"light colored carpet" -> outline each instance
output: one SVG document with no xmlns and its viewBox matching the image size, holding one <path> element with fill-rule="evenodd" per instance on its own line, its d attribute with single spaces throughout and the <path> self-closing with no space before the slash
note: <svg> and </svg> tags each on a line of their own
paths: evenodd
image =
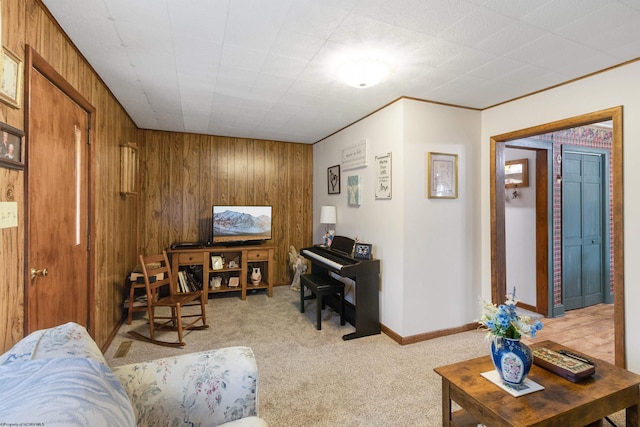
<svg viewBox="0 0 640 427">
<path fill-rule="evenodd" d="M 329 309 L 324 310 L 321 331 L 315 330 L 315 301 L 307 301 L 305 314 L 299 313 L 299 293 L 284 286 L 275 288 L 273 299 L 262 293 L 248 296 L 245 302 L 234 295 L 209 300 L 207 311 L 209 330 L 189 331 L 185 338 L 187 345 L 181 349 L 167 348 L 135 340 L 125 332 L 132 329 L 149 334 L 145 314 L 135 313 L 132 325 L 123 325 L 105 355 L 111 367 L 173 355 L 229 346 L 244 345 L 251 347 L 256 355 L 259 372 L 259 414 L 273 427 L 290 426 L 441 426 L 441 380 L 433 369 L 439 366 L 488 354 L 488 344 L 482 331 L 471 331 L 409 345 L 401 346 L 383 334 L 346 341 L 341 336 L 355 330 L 351 325 L 340 326 L 338 314 Z M 125 357 L 114 357 L 122 341 L 134 341 Z M 175 332 L 166 339 L 175 339 Z"/>
</svg>

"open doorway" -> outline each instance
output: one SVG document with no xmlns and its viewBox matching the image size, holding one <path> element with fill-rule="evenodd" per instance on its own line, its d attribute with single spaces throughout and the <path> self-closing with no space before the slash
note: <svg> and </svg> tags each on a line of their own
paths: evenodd
<svg viewBox="0 0 640 427">
<path fill-rule="evenodd" d="M 550 224 L 552 212 L 548 207 L 553 205 L 553 200 L 547 197 L 552 192 L 548 170 L 552 169 L 548 161 L 552 156 L 552 145 L 547 141 L 528 138 L 510 142 L 505 148 L 505 256 L 507 288 L 509 292 L 516 287 L 519 306 L 547 317 L 553 317 L 548 289 L 553 287 L 553 265 L 549 262 L 553 255 L 544 249 L 553 245 L 552 228 Z M 513 172 L 515 167 L 519 168 L 516 174 Z"/>
<path fill-rule="evenodd" d="M 611 121 L 613 131 L 611 153 L 612 164 L 611 195 L 611 234 L 613 241 L 611 247 L 614 302 L 614 330 L 615 364 L 624 368 L 626 364 L 624 339 L 625 335 L 624 316 L 623 232 L 622 149 L 622 107 L 618 107 L 492 137 L 491 142 L 491 228 L 492 300 L 499 303 L 507 292 L 505 217 L 505 206 L 507 196 L 505 192 L 505 152 L 508 146 L 517 145 L 515 141 L 549 133 L 605 121 Z M 553 219 L 553 194 L 550 183 L 554 182 L 552 152 L 548 146 L 541 145 L 527 147 L 536 151 L 535 175 L 547 183 L 547 186 L 538 179 L 540 186 L 537 190 L 536 236 L 536 270 L 540 276 L 537 280 L 539 294 L 546 295 L 547 307 L 542 307 L 539 297 L 535 309 L 551 318 L 558 300 L 554 298 L 553 276 L 558 274 L 558 266 L 554 265 L 549 243 L 553 241 L 551 226 Z"/>
</svg>

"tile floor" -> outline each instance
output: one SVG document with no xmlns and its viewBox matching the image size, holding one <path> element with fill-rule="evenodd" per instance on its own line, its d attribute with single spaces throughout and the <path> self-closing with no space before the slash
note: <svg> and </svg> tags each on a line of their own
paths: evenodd
<svg viewBox="0 0 640 427">
<path fill-rule="evenodd" d="M 614 310 L 613 304 L 599 304 L 581 309 L 567 311 L 564 317 L 542 319 L 544 326 L 538 333 L 535 339 L 522 339 L 526 343 L 533 343 L 543 340 L 551 340 L 593 357 L 601 359 L 611 363 L 615 363 L 614 344 L 614 322 L 613 318 Z"/>
</svg>

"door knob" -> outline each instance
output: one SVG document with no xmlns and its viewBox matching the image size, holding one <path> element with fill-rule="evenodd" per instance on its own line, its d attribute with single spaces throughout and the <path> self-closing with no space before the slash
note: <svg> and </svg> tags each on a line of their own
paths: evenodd
<svg viewBox="0 0 640 427">
<path fill-rule="evenodd" d="M 46 268 L 41 269 L 31 268 L 30 272 L 31 274 L 31 280 L 33 280 L 37 277 L 47 277 L 48 273 L 48 269 Z"/>
</svg>

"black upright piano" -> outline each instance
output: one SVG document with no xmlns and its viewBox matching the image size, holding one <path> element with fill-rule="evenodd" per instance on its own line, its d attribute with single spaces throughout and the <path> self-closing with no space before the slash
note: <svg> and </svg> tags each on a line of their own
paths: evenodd
<svg viewBox="0 0 640 427">
<path fill-rule="evenodd" d="M 345 300 L 345 319 L 356 328 L 355 332 L 344 335 L 342 340 L 347 340 L 381 333 L 379 318 L 379 287 L 380 261 L 376 259 L 357 259 L 352 256 L 353 249 L 355 241 L 345 236 L 335 236 L 330 247 L 323 245 L 318 245 L 301 249 L 300 254 L 312 262 L 312 273 L 317 274 L 327 274 L 331 272 L 339 276 L 352 279 L 355 283 L 355 306 Z M 330 299 L 327 304 L 332 305 Z"/>
</svg>

